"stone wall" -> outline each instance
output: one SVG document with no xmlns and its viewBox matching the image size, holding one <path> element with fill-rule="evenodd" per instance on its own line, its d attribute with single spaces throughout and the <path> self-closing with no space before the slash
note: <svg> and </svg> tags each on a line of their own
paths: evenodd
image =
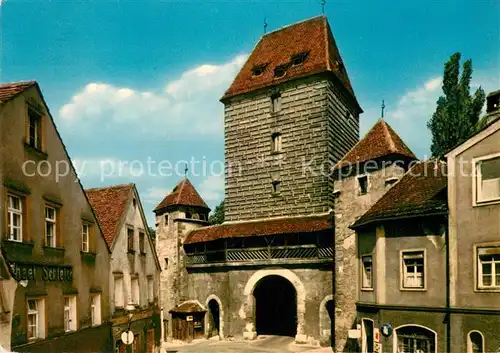
<svg viewBox="0 0 500 353">
<path fill-rule="evenodd" d="M 269 275 L 279 275 L 290 281 L 295 288 L 297 294 L 298 328 L 296 340 L 302 342 L 319 343 L 321 335 L 320 330 L 324 328 L 325 323 L 320 324 L 320 318 L 324 320 L 324 306 L 327 300 L 331 298 L 332 284 L 331 267 L 313 268 L 289 268 L 273 266 L 258 269 L 254 267 L 230 268 L 221 267 L 210 270 L 191 270 L 188 278 L 189 282 L 189 298 L 197 300 L 205 306 L 214 296 L 220 299 L 222 317 L 221 322 L 225 338 L 229 336 L 251 338 L 255 338 L 253 291 L 259 280 Z"/>
<path fill-rule="evenodd" d="M 225 154 L 227 166 L 226 177 L 225 213 L 226 221 L 242 220 L 328 212 L 333 205 L 333 183 L 328 174 L 329 167 L 340 159 L 358 141 L 358 116 L 355 109 L 349 108 L 347 103 L 330 80 L 319 76 L 314 76 L 286 83 L 278 87 L 234 98 L 225 103 Z M 276 113 L 271 112 L 271 96 L 277 92 L 281 95 L 281 110 Z M 281 134 L 282 148 L 280 153 L 272 153 L 272 134 Z M 280 190 L 278 194 L 273 193 L 272 181 L 280 181 Z M 323 165 L 326 173 L 321 173 Z"/>
<path fill-rule="evenodd" d="M 336 179 L 334 183 L 338 196 L 335 202 L 335 280 L 334 296 L 335 300 L 335 344 L 337 353 L 343 351 L 347 340 L 347 330 L 355 327 L 356 313 L 356 295 L 358 287 L 358 276 L 358 267 L 356 245 L 356 233 L 349 227 L 373 205 L 394 184 L 394 178 L 398 179 L 404 174 L 405 169 L 395 164 L 391 164 L 386 167 L 368 173 L 368 191 L 365 195 L 360 194 L 357 175 L 351 175 L 347 177 Z"/>
</svg>

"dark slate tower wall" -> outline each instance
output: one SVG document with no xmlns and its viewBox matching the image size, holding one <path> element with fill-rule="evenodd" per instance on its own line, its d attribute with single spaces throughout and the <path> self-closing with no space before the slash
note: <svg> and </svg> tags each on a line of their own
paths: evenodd
<svg viewBox="0 0 500 353">
<path fill-rule="evenodd" d="M 328 175 L 328 168 L 338 161 L 355 145 L 359 135 L 359 118 L 356 107 L 343 96 L 338 83 L 324 75 L 316 75 L 285 83 L 270 89 L 238 96 L 225 103 L 225 152 L 226 162 L 229 167 L 226 172 L 226 193 L 225 216 L 227 221 L 243 220 L 281 216 L 292 216 L 328 212 L 333 206 L 333 180 Z M 280 133 L 282 137 L 282 153 L 272 154 L 271 138 L 274 133 Z M 281 111 L 273 114 L 271 96 L 277 93 L 281 94 Z M 273 193 L 272 181 L 280 181 L 280 190 L 278 194 Z"/>
</svg>

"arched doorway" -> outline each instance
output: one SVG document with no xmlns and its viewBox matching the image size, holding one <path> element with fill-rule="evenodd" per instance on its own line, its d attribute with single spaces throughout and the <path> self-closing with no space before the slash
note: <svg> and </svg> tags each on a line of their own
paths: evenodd
<svg viewBox="0 0 500 353">
<path fill-rule="evenodd" d="M 276 275 L 270 275 L 261 279 L 257 284 L 253 294 L 255 298 L 255 317 L 256 331 L 258 335 L 264 334 L 273 335 L 278 335 L 295 337 L 297 333 L 297 294 L 293 284 L 283 277 Z"/>
<path fill-rule="evenodd" d="M 394 343 L 393 352 L 410 352 L 437 353 L 437 336 L 436 332 L 426 327 L 418 325 L 404 325 L 399 327 L 395 328 L 393 336 Z"/>
<path fill-rule="evenodd" d="M 220 328 L 220 310 L 218 302 L 214 299 L 211 299 L 208 303 L 209 325 L 209 330 L 208 335 L 209 339 L 210 337 L 219 336 Z"/>
</svg>

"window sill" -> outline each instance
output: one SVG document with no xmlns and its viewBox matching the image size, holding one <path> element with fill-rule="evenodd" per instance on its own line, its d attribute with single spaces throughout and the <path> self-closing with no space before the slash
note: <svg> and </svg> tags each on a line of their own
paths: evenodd
<svg viewBox="0 0 500 353">
<path fill-rule="evenodd" d="M 86 263 L 89 264 L 95 264 L 96 254 L 96 253 L 80 251 L 81 260 Z"/>
<path fill-rule="evenodd" d="M 361 288 L 361 291 L 368 292 L 373 292 L 374 290 L 374 288 Z"/>
<path fill-rule="evenodd" d="M 482 201 L 476 201 L 473 203 L 473 207 L 479 207 L 493 205 L 500 204 L 500 199 L 492 199 L 494 200 Z"/>
<path fill-rule="evenodd" d="M 43 252 L 45 256 L 63 257 L 65 252 L 65 249 L 63 248 L 47 246 L 43 246 Z"/>
<path fill-rule="evenodd" d="M 29 153 L 34 154 L 38 157 L 42 159 L 47 159 L 48 155 L 48 154 L 37 148 L 32 146 L 25 142 L 24 141 L 24 146 L 25 150 Z"/>
<path fill-rule="evenodd" d="M 147 253 L 145 252 L 140 252 L 141 257 L 142 256 L 146 256 Z"/>
<path fill-rule="evenodd" d="M 26 256 L 31 256 L 34 246 L 34 242 L 32 241 L 27 242 L 17 241 L 5 239 L 2 244 L 3 248 L 4 248 L 7 255 L 9 261 L 24 260 Z"/>
<path fill-rule="evenodd" d="M 403 288 L 405 287 L 401 288 L 400 287 L 400 291 L 405 292 L 403 291 L 412 292 L 424 292 L 428 290 L 425 288 Z"/>
<path fill-rule="evenodd" d="M 490 288 L 478 288 L 474 290 L 474 292 L 479 293 L 499 293 L 500 291 L 500 287 L 494 287 Z"/>
</svg>

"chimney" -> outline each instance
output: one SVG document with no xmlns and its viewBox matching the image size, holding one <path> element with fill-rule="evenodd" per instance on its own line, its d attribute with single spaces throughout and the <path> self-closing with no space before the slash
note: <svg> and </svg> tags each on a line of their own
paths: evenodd
<svg viewBox="0 0 500 353">
<path fill-rule="evenodd" d="M 498 91 L 490 92 L 488 95 L 486 99 L 486 115 L 488 124 L 492 123 L 500 119 L 500 90 L 496 90 Z"/>
</svg>

